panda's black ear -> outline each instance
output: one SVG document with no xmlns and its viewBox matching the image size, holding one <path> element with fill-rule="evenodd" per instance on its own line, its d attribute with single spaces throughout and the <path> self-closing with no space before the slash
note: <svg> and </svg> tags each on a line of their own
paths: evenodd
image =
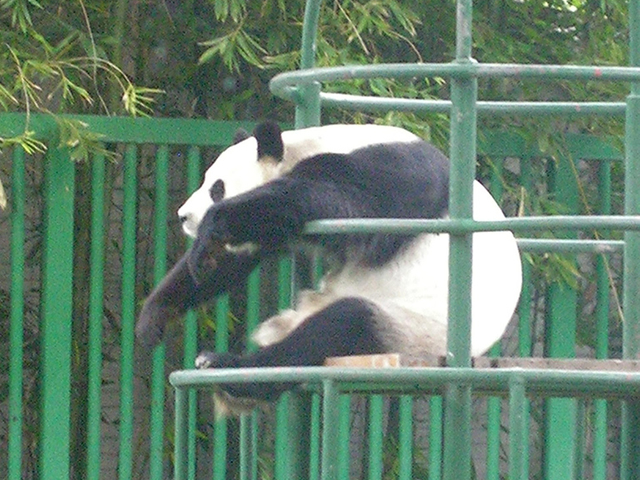
<svg viewBox="0 0 640 480">
<path fill-rule="evenodd" d="M 250 137 L 250 134 L 245 130 L 241 128 L 239 128 L 235 133 L 233 139 L 233 145 L 237 144 L 246 139 Z"/>
<path fill-rule="evenodd" d="M 284 153 L 284 148 L 281 135 L 283 133 L 277 123 L 269 121 L 257 125 L 254 131 L 254 135 L 257 141 L 258 149 L 258 159 L 269 157 L 277 161 L 282 160 Z"/>
</svg>

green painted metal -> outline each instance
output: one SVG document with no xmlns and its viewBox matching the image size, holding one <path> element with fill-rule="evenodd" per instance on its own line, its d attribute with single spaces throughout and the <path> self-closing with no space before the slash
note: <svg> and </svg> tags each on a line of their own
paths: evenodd
<svg viewBox="0 0 640 480">
<path fill-rule="evenodd" d="M 137 149 L 135 145 L 129 143 L 126 147 L 124 158 L 123 182 L 122 245 L 121 345 L 120 386 L 120 410 L 119 453 L 118 476 L 120 480 L 128 480 L 132 477 L 133 457 L 133 387 L 134 343 L 135 303 L 136 240 L 137 214 Z"/>
<path fill-rule="evenodd" d="M 443 400 L 441 396 L 433 396 L 430 400 L 430 425 L 429 448 L 429 480 L 440 480 L 442 477 L 442 448 L 444 408 L 443 407 Z"/>
<path fill-rule="evenodd" d="M 91 291 L 90 295 L 88 335 L 89 339 L 88 379 L 87 436 L 87 480 L 99 480 L 100 476 L 101 460 L 100 456 L 101 434 L 102 345 L 102 326 L 104 302 L 104 282 L 103 278 L 105 255 L 105 160 L 104 155 L 99 155 L 92 158 L 91 245 L 91 266 L 90 279 Z"/>
<path fill-rule="evenodd" d="M 439 64 L 430 63 L 408 64 L 383 64 L 314 68 L 282 73 L 275 76 L 270 83 L 270 90 L 277 96 L 294 101 L 298 94 L 295 87 L 313 84 L 317 82 L 343 81 L 353 79 L 433 77 L 447 77 L 452 79 L 477 78 L 502 78 L 535 79 L 542 78 L 548 80 L 621 81 L 632 82 L 640 80 L 640 68 L 635 67 L 549 65 L 472 63 L 459 63 L 455 61 L 451 63 Z M 458 11 L 465 0 L 458 0 Z M 549 107 L 553 109 L 553 104 L 549 103 Z"/>
<path fill-rule="evenodd" d="M 595 354 L 596 358 L 604 359 L 609 357 L 609 331 L 610 285 L 607 258 L 603 255 L 598 255 L 596 262 L 597 288 L 597 299 L 596 310 L 597 326 Z M 607 476 L 607 450 L 608 428 L 607 416 L 608 406 L 606 400 L 595 400 L 594 404 L 593 447 L 593 480 L 605 480 Z M 599 214 L 606 215 L 611 214 L 611 165 L 609 161 L 600 161 L 599 166 Z"/>
<path fill-rule="evenodd" d="M 188 391 L 184 389 L 176 389 L 174 401 L 174 431 L 175 435 L 174 442 L 174 480 L 186 480 L 189 469 L 188 458 Z"/>
<path fill-rule="evenodd" d="M 545 407 L 544 432 L 544 466 L 545 478 L 549 480 L 575 478 L 577 462 L 576 457 L 576 405 L 573 399 L 549 399 Z M 563 282 L 554 282 L 548 286 L 545 319 L 545 356 L 551 357 L 572 358 L 575 354 L 578 297 L 576 291 Z M 573 163 L 573 159 L 560 154 L 555 162 L 549 162 L 550 178 L 550 188 L 554 195 L 554 199 L 567 208 L 569 213 L 578 213 L 579 203 L 578 185 L 576 175 L 576 167 Z"/>
<path fill-rule="evenodd" d="M 25 226 L 24 222 L 26 189 L 25 180 L 25 154 L 21 148 L 16 148 L 12 155 L 11 227 L 11 282 L 10 327 L 9 402 L 9 409 L 8 480 L 20 480 L 22 476 L 22 430 L 24 417 L 23 412 L 23 350 L 24 278 L 25 256 L 24 250 Z"/>
<path fill-rule="evenodd" d="M 69 474 L 70 408 L 70 378 L 72 299 L 73 234 L 75 167 L 64 150 L 52 147 L 45 158 L 45 192 L 44 233 L 45 243 L 43 252 L 41 306 L 41 356 L 40 373 L 41 379 L 40 478 L 44 480 L 66 478 Z"/>
<path fill-rule="evenodd" d="M 188 463 L 189 469 L 187 475 L 188 480 L 195 480 L 197 467 L 196 452 L 197 412 L 197 391 L 190 390 L 188 400 Z M 184 353 L 183 362 L 184 368 L 192 368 L 194 364 L 194 360 L 197 354 L 198 346 L 198 327 L 197 316 L 195 312 L 191 311 L 185 316 L 184 337 Z M 189 195 L 197 189 L 201 181 L 201 158 L 199 146 L 190 146 L 187 153 L 187 193 Z M 191 245 L 191 240 L 186 240 L 187 247 Z"/>
<path fill-rule="evenodd" d="M 338 462 L 338 480 L 350 480 L 350 457 L 349 453 L 350 433 L 351 435 L 350 427 L 351 397 L 348 395 L 340 395 L 339 414 L 339 431 L 337 439 L 337 442 L 339 446 L 337 462 Z"/>
<path fill-rule="evenodd" d="M 218 479 L 222 479 L 226 478 L 227 472 L 227 453 L 228 431 L 228 423 L 226 418 L 220 418 L 215 421 L 214 427 L 213 450 L 213 478 Z M 216 302 L 215 316 L 216 320 L 215 341 L 215 350 L 218 352 L 224 352 L 228 351 L 228 347 L 229 333 L 228 329 L 229 323 L 229 294 L 224 294 Z"/>
<path fill-rule="evenodd" d="M 382 478 L 383 470 L 382 458 L 383 454 L 383 446 L 384 436 L 382 427 L 384 411 L 384 398 L 380 395 L 373 395 L 369 398 L 368 433 L 368 480 L 379 480 Z"/>
<path fill-rule="evenodd" d="M 509 447 L 509 476 L 510 480 L 524 480 L 528 479 L 528 469 L 529 415 L 528 402 L 526 398 L 526 390 L 524 381 L 520 376 L 514 375 L 511 380 L 509 396 L 509 436 L 510 440 Z"/>
<path fill-rule="evenodd" d="M 161 480 L 163 476 L 164 413 L 165 397 L 164 393 L 166 378 L 164 367 L 165 357 L 165 345 L 161 344 L 154 348 L 152 362 L 150 424 L 150 480 Z M 168 233 L 167 229 L 168 209 L 168 186 L 169 164 L 169 151 L 167 145 L 161 145 L 158 149 L 155 156 L 155 202 L 154 225 L 154 283 L 158 284 L 165 275 L 167 268 L 166 250 Z"/>
<path fill-rule="evenodd" d="M 85 123 L 90 131 L 102 136 L 101 140 L 105 142 L 140 144 L 205 146 L 223 146 L 231 144 L 235 132 L 240 128 L 251 131 L 256 122 L 238 122 L 197 119 L 181 119 L 80 115 L 70 115 L 64 117 Z M 54 116 L 42 114 L 32 114 L 28 117 L 23 113 L 3 113 L 0 117 L 0 135 L 8 137 L 20 135 L 27 129 L 34 132 L 34 137 L 44 141 L 49 141 L 57 135 L 57 124 Z"/>
<path fill-rule="evenodd" d="M 624 315 L 623 332 L 623 358 L 640 358 L 640 298 L 638 294 L 640 287 L 640 259 L 637 254 L 640 244 L 640 235 L 636 232 L 625 232 L 623 304 Z M 631 91 L 627 99 L 625 142 L 625 214 L 630 215 L 640 212 L 640 139 L 640 83 L 631 83 Z M 623 403 L 623 424 L 621 454 L 621 475 L 624 480 L 640 479 L 640 403 L 636 400 Z M 629 1 L 630 49 L 630 66 L 640 66 L 640 0 Z"/>
<path fill-rule="evenodd" d="M 400 396 L 399 405 L 399 437 L 398 442 L 399 446 L 398 453 L 399 461 L 398 480 L 409 480 L 413 478 L 412 473 L 413 445 L 413 421 L 412 417 L 413 411 L 413 398 L 408 395 Z"/>
<path fill-rule="evenodd" d="M 321 480 L 338 480 L 339 476 L 338 468 L 338 448 L 339 444 L 334 440 L 338 437 L 340 426 L 338 421 L 339 415 L 339 398 L 338 391 L 332 379 L 323 380 L 323 417 L 322 450 L 321 475 Z"/>
</svg>

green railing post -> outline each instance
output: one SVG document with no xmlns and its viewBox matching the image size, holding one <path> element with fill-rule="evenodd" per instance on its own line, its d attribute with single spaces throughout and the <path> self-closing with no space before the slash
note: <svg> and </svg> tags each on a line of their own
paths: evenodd
<svg viewBox="0 0 640 480">
<path fill-rule="evenodd" d="M 72 300 L 75 165 L 65 150 L 51 147 L 45 158 L 45 177 L 44 248 L 42 280 L 40 341 L 41 347 L 41 364 L 40 368 L 41 382 L 40 471 L 41 480 L 57 480 L 69 477 L 70 415 L 70 403 L 71 383 L 70 372 L 71 350 Z"/>
<path fill-rule="evenodd" d="M 312 84 L 298 87 L 296 99 L 295 127 L 298 128 L 320 125 L 321 110 L 320 97 L 320 93 L 321 87 L 319 81 Z M 317 31 L 320 9 L 323 0 L 309 0 L 306 2 L 301 46 L 301 60 L 300 69 L 308 69 L 315 67 L 316 43 Z"/>
<path fill-rule="evenodd" d="M 625 231 L 623 303 L 624 311 L 623 334 L 623 358 L 628 359 L 640 359 L 640 284 L 640 232 Z M 640 215 L 640 81 L 631 84 L 631 92 L 627 99 L 625 142 L 625 215 Z M 623 425 L 621 455 L 621 479 L 626 480 L 636 480 L 640 478 L 640 401 L 634 400 L 623 403 Z M 631 66 L 640 66 L 640 0 L 631 0 L 629 4 L 630 62 Z"/>
<path fill-rule="evenodd" d="M 22 476 L 22 432 L 24 416 L 23 411 L 23 398 L 22 393 L 23 383 L 24 293 L 24 271 L 25 255 L 24 251 L 25 225 L 24 215 L 26 190 L 25 185 L 25 151 L 17 146 L 13 152 L 12 172 L 11 215 L 11 293 L 10 334 L 9 401 L 8 480 L 20 480 Z"/>
<path fill-rule="evenodd" d="M 472 196 L 476 157 L 476 119 L 477 79 L 470 74 L 451 80 L 451 94 L 452 98 L 450 152 L 451 162 L 449 211 L 452 219 L 472 219 Z M 449 294 L 447 364 L 452 367 L 471 367 L 470 355 L 472 234 L 451 234 L 450 238 L 449 275 Z M 469 386 L 460 384 L 451 384 L 446 387 L 445 404 L 444 459 L 443 472 L 445 480 L 465 480 L 471 477 L 471 390 Z M 456 64 L 471 67 L 472 63 L 472 0 L 457 0 L 457 23 Z"/>
<path fill-rule="evenodd" d="M 91 242 L 91 264 L 90 279 L 91 289 L 90 294 L 88 336 L 89 346 L 88 372 L 87 441 L 87 459 L 86 464 L 87 480 L 99 480 L 100 476 L 101 461 L 100 457 L 102 409 L 101 403 L 102 375 L 102 331 L 103 311 L 105 248 L 104 208 L 105 200 L 105 155 L 98 155 L 92 159 Z"/>
<path fill-rule="evenodd" d="M 165 397 L 164 393 L 166 380 L 164 367 L 165 357 L 165 346 L 163 342 L 153 350 L 153 365 L 151 383 L 151 399 L 149 439 L 150 443 L 150 480 L 161 480 L 163 476 L 164 413 Z M 166 256 L 168 229 L 167 225 L 168 209 L 168 186 L 169 164 L 169 151 L 167 145 L 162 145 L 157 149 L 155 161 L 155 194 L 154 225 L 154 283 L 158 284 L 165 275 L 167 268 L 167 260 Z"/>
<path fill-rule="evenodd" d="M 120 408 L 118 476 L 119 480 L 130 480 L 132 476 L 133 462 L 133 378 L 134 356 L 135 296 L 137 209 L 137 149 L 135 145 L 128 144 L 125 151 L 123 177 L 122 249 L 121 351 L 120 380 Z"/>
<path fill-rule="evenodd" d="M 575 436 L 576 408 L 575 399 L 549 399 L 545 406 L 544 465 L 545 479 L 556 480 L 574 478 L 576 463 L 576 440 Z M 545 320 L 545 356 L 550 357 L 571 358 L 575 356 L 576 323 L 577 315 L 577 291 L 563 281 L 555 281 L 548 287 Z M 550 164 L 550 187 L 556 201 L 568 208 L 570 214 L 578 214 L 578 187 L 573 160 L 562 153 L 556 160 L 556 164 Z M 566 238 L 575 237 L 574 234 L 567 235 L 559 234 Z"/>
</svg>

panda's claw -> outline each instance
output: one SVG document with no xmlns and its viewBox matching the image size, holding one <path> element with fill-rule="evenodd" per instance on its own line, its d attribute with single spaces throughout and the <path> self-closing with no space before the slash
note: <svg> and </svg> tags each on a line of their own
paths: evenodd
<svg viewBox="0 0 640 480">
<path fill-rule="evenodd" d="M 195 367 L 199 369 L 231 368 L 236 368 L 239 366 L 237 361 L 239 356 L 229 353 L 217 353 L 210 351 L 204 351 L 199 353 L 195 360 Z"/>
</svg>

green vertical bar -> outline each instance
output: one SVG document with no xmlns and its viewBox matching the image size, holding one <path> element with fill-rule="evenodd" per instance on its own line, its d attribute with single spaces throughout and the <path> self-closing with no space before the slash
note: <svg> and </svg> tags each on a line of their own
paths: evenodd
<svg viewBox="0 0 640 480">
<path fill-rule="evenodd" d="M 640 358 L 640 286 L 640 232 L 625 232 L 623 302 L 624 315 L 623 330 L 623 359 L 636 359 Z M 625 129 L 625 215 L 640 215 L 640 83 L 632 83 L 631 92 L 627 99 Z M 636 480 L 640 478 L 640 402 L 636 399 L 623 403 L 622 420 L 621 460 L 621 480 Z M 636 67 L 640 66 L 640 0 L 629 0 L 630 65 Z"/>
<path fill-rule="evenodd" d="M 429 446 L 429 480 L 440 480 L 442 477 L 442 459 L 443 421 L 443 398 L 440 396 L 432 396 L 430 399 L 430 423 Z"/>
<path fill-rule="evenodd" d="M 165 346 L 163 342 L 155 348 L 153 352 L 151 387 L 151 402 L 149 439 L 150 443 L 150 480 L 161 480 L 163 476 L 164 411 L 165 399 L 164 394 L 166 378 L 164 369 L 165 355 Z M 168 192 L 168 177 L 169 151 L 167 145 L 162 145 L 157 149 L 155 161 L 155 192 L 154 225 L 154 283 L 158 284 L 165 275 L 167 268 L 167 246 Z"/>
<path fill-rule="evenodd" d="M 336 441 L 339 434 L 339 393 L 333 380 L 325 380 L 323 383 L 323 421 L 322 444 L 322 476 L 322 480 L 337 480 L 339 476 L 338 468 L 338 449 L 339 445 Z"/>
<path fill-rule="evenodd" d="M 546 480 L 556 480 L 574 478 L 576 466 L 576 404 L 574 399 L 563 398 L 561 399 L 551 399 L 546 402 L 544 429 L 544 470 Z M 575 356 L 575 344 L 578 292 L 563 282 L 556 281 L 550 285 L 547 291 L 547 297 L 545 321 L 545 356 L 559 358 L 571 358 Z M 550 186 L 555 200 L 567 207 L 569 213 L 577 213 L 579 204 L 577 180 L 571 158 L 559 154 L 556 164 L 551 164 Z M 563 238 L 570 238 L 576 234 L 564 234 Z"/>
<path fill-rule="evenodd" d="M 470 76 L 452 79 L 451 84 L 452 107 L 451 112 L 450 165 L 450 194 L 449 211 L 452 219 L 472 218 L 473 184 L 475 177 L 476 147 L 476 115 L 477 79 Z M 472 268 L 472 234 L 462 235 L 450 235 L 449 274 L 449 296 L 447 356 L 447 365 L 454 367 L 470 367 L 471 288 Z M 445 480 L 468 480 L 471 474 L 471 390 L 469 386 L 451 384 L 446 387 L 445 404 L 444 456 L 443 473 Z M 456 62 L 462 65 L 472 64 L 472 0 L 457 0 L 456 50 Z"/>
<path fill-rule="evenodd" d="M 216 480 L 222 480 L 226 478 L 227 472 L 227 428 L 228 426 L 226 418 L 220 418 L 214 423 L 213 462 L 213 478 Z M 216 317 L 215 348 L 216 352 L 224 352 L 228 351 L 228 334 L 229 312 L 229 295 L 225 294 L 219 298 L 216 304 Z"/>
<path fill-rule="evenodd" d="M 338 457 L 338 478 L 341 480 L 349 480 L 350 476 L 350 452 L 349 448 L 350 444 L 350 423 L 351 401 L 351 396 L 343 393 L 340 397 L 339 406 L 339 431 L 337 439 L 337 442 L 339 446 Z"/>
<path fill-rule="evenodd" d="M 101 395 L 102 379 L 102 329 L 103 311 L 105 226 L 104 228 L 105 174 L 105 160 L 104 155 L 97 155 L 92 161 L 91 243 L 90 260 L 91 265 L 90 278 L 90 295 L 88 337 L 89 347 L 88 370 L 87 469 L 87 480 L 99 480 L 100 476 Z"/>
<path fill-rule="evenodd" d="M 500 459 L 501 441 L 500 436 L 502 428 L 501 421 L 501 399 L 496 397 L 489 397 L 487 400 L 487 467 L 486 476 L 487 480 L 500 480 Z M 503 194 L 503 184 L 502 180 L 503 170 L 503 161 L 502 160 L 495 162 L 492 173 L 490 192 L 499 204 Z M 493 357 L 497 357 L 501 356 L 501 343 L 497 342 L 489 351 L 489 356 Z"/>
<path fill-rule="evenodd" d="M 133 429 L 133 384 L 135 305 L 136 240 L 137 184 L 137 150 L 135 145 L 129 144 L 125 148 L 123 177 L 122 260 L 122 296 L 120 386 L 120 418 L 118 479 L 123 480 L 129 480 L 132 476 Z"/>
<path fill-rule="evenodd" d="M 275 449 L 275 478 L 279 479 L 291 479 L 291 465 L 290 422 L 289 413 L 291 392 L 285 392 L 278 402 L 276 409 L 276 426 Z M 278 266 L 278 309 L 282 310 L 290 307 L 292 291 L 291 285 L 292 267 L 292 262 L 291 258 L 287 257 L 280 260 Z"/>
<path fill-rule="evenodd" d="M 399 465 L 398 480 L 412 480 L 413 443 L 413 421 L 412 417 L 413 411 L 413 398 L 409 395 L 404 395 L 400 397 L 399 413 L 400 417 L 399 422 Z"/>
<path fill-rule="evenodd" d="M 609 278 L 607 270 L 607 259 L 603 253 L 596 258 L 597 292 L 596 317 L 597 321 L 596 350 L 596 358 L 601 359 L 608 358 L 609 312 L 610 303 L 609 296 Z M 607 472 L 607 441 L 608 437 L 607 414 L 608 407 L 606 399 L 594 399 L 594 406 L 595 412 L 593 442 L 593 480 L 606 480 Z M 600 201 L 599 210 L 600 215 L 607 215 L 611 213 L 611 165 L 609 161 L 600 161 L 599 166 L 599 197 Z"/>
<path fill-rule="evenodd" d="M 298 128 L 320 125 L 320 113 L 321 115 L 320 94 L 321 88 L 320 83 L 315 82 L 311 84 L 298 87 L 298 93 L 296 101 L 295 123 L 295 127 Z M 306 2 L 301 45 L 301 60 L 300 69 L 306 69 L 315 67 L 316 40 L 320 8 L 323 0 L 310 0 Z"/>
<path fill-rule="evenodd" d="M 25 236 L 24 215 L 26 190 L 25 185 L 25 158 L 24 151 L 17 146 L 13 152 L 12 161 L 11 206 L 11 279 L 10 354 L 9 377 L 9 409 L 8 480 L 20 480 L 22 476 L 22 431 L 23 415 L 22 411 L 23 365 L 23 344 L 24 284 L 24 240 Z"/>
<path fill-rule="evenodd" d="M 528 476 L 528 441 L 529 437 L 528 416 L 528 402 L 525 395 L 525 386 L 523 378 L 514 376 L 510 382 L 509 389 L 509 439 L 510 443 L 509 450 L 509 480 L 527 480 Z"/>
<path fill-rule="evenodd" d="M 240 476 L 241 480 L 257 480 L 258 468 L 258 412 L 255 411 L 250 414 L 241 416 L 241 437 Z M 249 341 L 252 333 L 255 329 L 259 322 L 260 314 L 260 268 L 258 265 L 248 277 L 247 288 L 247 310 L 246 314 L 247 332 L 247 351 L 256 351 L 256 346 Z"/>
<path fill-rule="evenodd" d="M 174 462 L 174 480 L 186 480 L 189 471 L 188 446 L 188 418 L 188 392 L 181 388 L 175 388 L 175 417 Z"/>
<path fill-rule="evenodd" d="M 308 480 L 319 480 L 320 466 L 320 450 L 321 444 L 320 440 L 321 424 L 321 408 L 319 395 L 313 394 L 311 401 L 311 419 L 312 419 L 309 437 L 309 464 L 310 462 Z"/>
<path fill-rule="evenodd" d="M 196 455 L 197 413 L 197 391 L 194 389 L 189 389 L 188 394 L 188 450 L 188 480 L 195 480 L 197 466 Z M 184 355 L 183 368 L 187 369 L 193 368 L 198 346 L 198 329 L 197 316 L 194 310 L 186 313 L 184 331 Z M 187 155 L 187 193 L 190 194 L 198 188 L 200 182 L 201 174 L 200 168 L 201 162 L 200 148 L 193 146 L 189 148 Z M 191 244 L 191 240 L 187 240 L 187 247 Z"/>
<path fill-rule="evenodd" d="M 369 421 L 368 425 L 369 429 L 368 441 L 369 441 L 368 450 L 369 480 L 380 480 L 382 477 L 383 464 L 382 460 L 383 446 L 383 430 L 382 426 L 383 418 L 383 410 L 384 404 L 382 395 L 371 395 L 369 402 Z"/>
<path fill-rule="evenodd" d="M 69 477 L 70 397 L 70 369 L 71 347 L 73 257 L 75 166 L 66 151 L 56 148 L 51 148 L 45 158 L 45 169 L 44 188 L 45 193 L 43 266 L 42 277 L 40 342 L 41 346 L 41 363 L 40 367 L 41 383 L 40 478 L 44 480 L 57 480 Z"/>
</svg>

